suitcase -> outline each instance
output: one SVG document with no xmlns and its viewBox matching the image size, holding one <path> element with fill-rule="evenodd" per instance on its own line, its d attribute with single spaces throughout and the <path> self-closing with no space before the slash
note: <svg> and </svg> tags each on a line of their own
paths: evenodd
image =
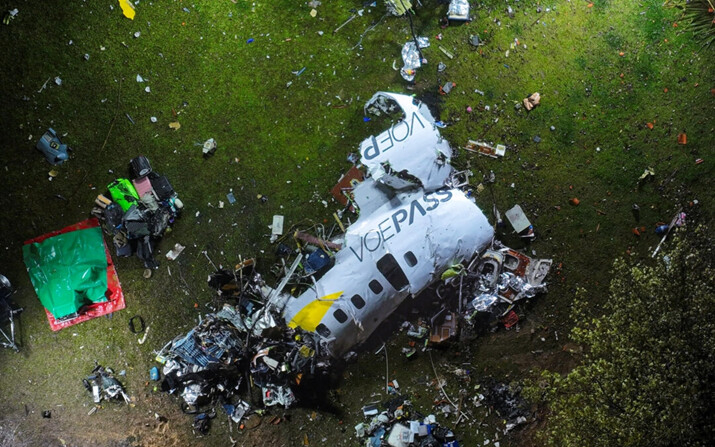
<svg viewBox="0 0 715 447">
<path fill-rule="evenodd" d="M 139 156 L 130 160 L 130 168 L 132 175 L 134 179 L 138 179 L 146 176 L 152 172 L 152 169 L 148 159 L 143 156 Z"/>
<path fill-rule="evenodd" d="M 131 206 L 137 204 L 139 200 L 136 190 L 129 180 L 120 178 L 111 183 L 107 187 L 113 200 L 126 212 Z"/>
<path fill-rule="evenodd" d="M 159 200 L 166 200 L 172 197 L 175 193 L 173 188 L 168 179 L 164 176 L 155 176 L 150 178 L 152 186 Z"/>
<path fill-rule="evenodd" d="M 139 197 L 142 198 L 148 193 L 153 193 L 153 189 L 150 180 L 146 177 L 140 177 L 142 178 L 137 178 L 131 181 L 133 184 Z"/>
</svg>

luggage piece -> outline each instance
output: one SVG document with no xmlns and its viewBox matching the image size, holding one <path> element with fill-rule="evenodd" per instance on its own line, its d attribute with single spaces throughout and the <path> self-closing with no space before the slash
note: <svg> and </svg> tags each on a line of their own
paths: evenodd
<svg viewBox="0 0 715 447">
<path fill-rule="evenodd" d="M 152 169 L 148 159 L 143 156 L 139 156 L 130 160 L 130 168 L 132 175 L 133 179 L 138 179 L 146 176 L 152 172 Z"/>
<path fill-rule="evenodd" d="M 117 232 L 113 238 L 113 242 L 117 256 L 122 257 L 126 257 L 131 256 L 132 252 L 132 248 L 126 236 L 123 232 Z"/>
<path fill-rule="evenodd" d="M 104 214 L 107 225 L 113 232 L 117 231 L 122 224 L 124 212 L 121 209 L 116 203 L 111 203 L 104 209 Z"/>
<path fill-rule="evenodd" d="M 143 198 L 145 194 L 149 193 L 153 193 L 153 189 L 150 181 L 147 177 L 143 177 L 132 180 L 132 182 L 136 190 L 137 194 L 140 198 Z"/>
<path fill-rule="evenodd" d="M 159 204 L 155 195 L 154 195 L 153 191 L 145 194 L 140 198 L 146 210 L 152 213 L 159 209 Z"/>
<path fill-rule="evenodd" d="M 124 214 L 123 223 L 128 239 L 136 239 L 151 235 L 150 234 L 148 216 L 136 206 L 132 206 L 129 211 Z"/>
<path fill-rule="evenodd" d="M 108 189 L 113 200 L 121 207 L 123 211 L 127 211 L 131 206 L 137 204 L 139 200 L 136 190 L 129 180 L 120 178 L 109 184 Z"/>
<path fill-rule="evenodd" d="M 150 232 L 153 237 L 161 237 L 164 232 L 168 226 L 171 220 L 171 215 L 170 211 L 165 208 L 160 208 L 154 213 L 153 213 L 149 219 L 149 226 Z"/>
<path fill-rule="evenodd" d="M 164 176 L 156 176 L 151 178 L 151 184 L 157 196 L 161 200 L 166 200 L 172 197 L 175 193 L 173 188 L 168 179 Z"/>
</svg>

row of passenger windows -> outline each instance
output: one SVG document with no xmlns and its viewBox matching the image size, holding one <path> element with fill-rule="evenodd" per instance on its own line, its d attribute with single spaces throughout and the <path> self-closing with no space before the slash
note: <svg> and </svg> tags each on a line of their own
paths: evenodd
<svg viewBox="0 0 715 447">
<path fill-rule="evenodd" d="M 392 254 L 388 253 L 379 260 L 377 264 L 378 269 L 397 291 L 408 284 L 407 278 L 405 277 L 404 273 L 397 263 Z M 362 309 L 366 304 L 365 300 L 357 293 L 350 298 L 350 301 L 357 310 Z M 381 293 L 384 289 L 381 283 L 378 280 L 374 279 L 369 282 L 368 286 L 373 293 L 377 295 Z M 407 251 L 403 256 L 406 263 L 409 267 L 414 267 L 418 262 L 416 257 L 411 251 Z M 348 319 L 348 315 L 341 309 L 336 309 L 333 314 L 334 318 L 341 324 L 345 323 Z M 316 327 L 316 332 L 325 337 L 330 337 L 330 330 L 322 323 Z"/>
</svg>

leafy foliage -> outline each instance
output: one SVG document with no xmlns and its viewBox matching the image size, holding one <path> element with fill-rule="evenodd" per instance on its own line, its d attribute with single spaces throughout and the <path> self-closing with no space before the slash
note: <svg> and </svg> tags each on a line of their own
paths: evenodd
<svg viewBox="0 0 715 447">
<path fill-rule="evenodd" d="M 704 46 L 708 46 L 715 41 L 715 3 L 711 0 L 693 0 L 685 1 L 684 0 L 671 2 L 675 7 L 683 10 L 683 19 L 693 33 L 696 39 L 701 42 Z"/>
<path fill-rule="evenodd" d="M 712 445 L 715 426 L 713 416 L 715 365 L 715 296 L 713 284 L 713 244 L 704 227 L 700 227 L 687 234 L 680 234 L 669 251 L 654 265 L 629 265 L 628 260 L 616 259 L 609 298 L 600 317 L 588 318 L 584 291 L 580 291 L 575 312 L 579 323 L 572 333 L 572 338 L 587 348 L 583 363 L 564 377 L 547 371 L 543 373 L 540 387 L 531 386 L 530 394 L 544 399 L 551 412 L 546 430 L 541 433 L 547 446 L 691 446 Z"/>
</svg>

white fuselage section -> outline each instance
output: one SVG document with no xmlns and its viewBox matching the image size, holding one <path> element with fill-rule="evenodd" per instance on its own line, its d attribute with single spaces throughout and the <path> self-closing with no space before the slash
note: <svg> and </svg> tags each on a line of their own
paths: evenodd
<svg viewBox="0 0 715 447">
<path fill-rule="evenodd" d="M 362 216 L 347 230 L 343 247 L 335 256 L 335 264 L 314 286 L 298 297 L 288 299 L 283 310 L 283 317 L 289 325 L 317 333 L 325 339 L 332 355 L 339 356 L 366 339 L 397 307 L 409 295 L 415 295 L 440 278 L 441 274 L 453 264 L 470 258 L 490 245 L 494 232 L 481 210 L 460 190 L 447 188 L 428 193 L 418 191 L 396 195 L 368 215 Z"/>
</svg>

